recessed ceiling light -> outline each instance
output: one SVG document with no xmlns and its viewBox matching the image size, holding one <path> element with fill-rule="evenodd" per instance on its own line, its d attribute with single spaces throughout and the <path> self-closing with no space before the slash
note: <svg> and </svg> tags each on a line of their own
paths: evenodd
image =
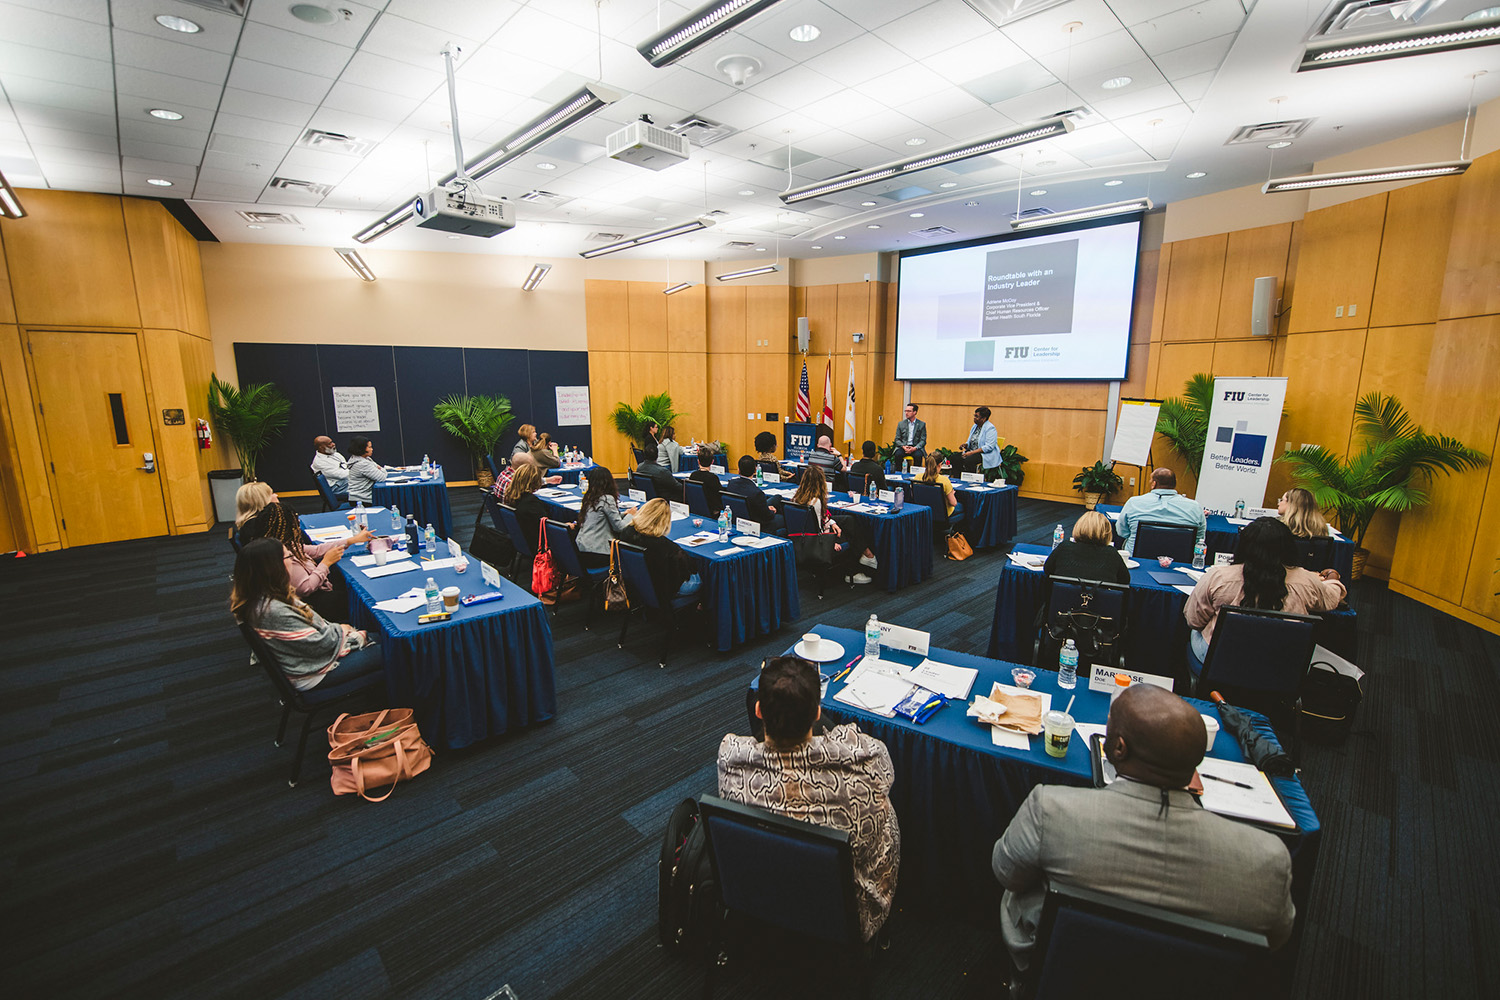
<svg viewBox="0 0 1500 1000">
<path fill-rule="evenodd" d="M 198 33 L 203 29 L 200 25 L 186 18 L 174 15 L 164 14 L 155 16 L 155 21 L 162 26 L 171 30 L 186 33 Z"/>
<path fill-rule="evenodd" d="M 766 252 L 767 247 L 759 246 L 754 248 L 756 252 Z"/>
<path fill-rule="evenodd" d="M 816 40 L 821 34 L 820 29 L 814 25 L 810 24 L 803 24 L 790 29 L 789 36 L 793 41 L 800 42 L 810 42 Z"/>
<path fill-rule="evenodd" d="M 292 15 L 305 23 L 321 25 L 331 24 L 337 19 L 335 13 L 325 8 L 311 3 L 297 3 L 291 5 L 289 9 Z"/>
<path fill-rule="evenodd" d="M 461 238 L 458 234 L 452 234 L 447 237 L 448 239 L 453 240 L 457 240 Z"/>
<path fill-rule="evenodd" d="M 925 144 L 927 140 L 921 137 L 913 137 L 906 140 L 905 144 L 909 146 L 919 146 Z"/>
<path fill-rule="evenodd" d="M 919 212 L 913 212 L 908 214 L 910 218 L 923 218 L 925 213 Z"/>
<path fill-rule="evenodd" d="M 265 226 L 260 224 L 248 224 L 246 228 L 254 230 L 261 230 L 265 228 Z"/>
<path fill-rule="evenodd" d="M 846 236 L 842 235 L 835 235 L 833 238 L 836 240 L 842 240 L 846 239 Z"/>
<path fill-rule="evenodd" d="M 1049 168 L 1057 165 L 1055 160 L 1046 160 L 1037 162 L 1037 168 Z"/>
<path fill-rule="evenodd" d="M 943 189 L 950 189 L 958 186 L 958 182 L 950 181 L 941 183 L 939 186 Z"/>
<path fill-rule="evenodd" d="M 1185 175 L 1189 179 L 1199 179 L 1206 176 L 1206 172 L 1202 171 L 1194 171 Z"/>
<path fill-rule="evenodd" d="M 868 224 L 865 228 L 872 230 L 877 230 L 881 228 L 881 226 L 877 224 Z"/>
<path fill-rule="evenodd" d="M 1029 192 L 1030 196 L 1039 197 L 1047 194 L 1047 189 L 1035 189 Z"/>
<path fill-rule="evenodd" d="M 544 161 L 536 163 L 536 169 L 549 171 L 557 169 L 557 164 L 550 162 Z"/>
<path fill-rule="evenodd" d="M 755 191 L 752 189 L 742 189 L 737 193 L 741 196 L 751 196 L 755 194 Z"/>
<path fill-rule="evenodd" d="M 659 217 L 654 217 L 654 221 L 659 222 L 663 222 L 667 221 L 667 217 L 657 216 Z"/>
<path fill-rule="evenodd" d="M 1124 181 L 1117 179 L 1113 179 L 1115 180 L 1106 181 L 1104 186 L 1110 186 L 1110 187 L 1123 185 Z"/>
<path fill-rule="evenodd" d="M 1279 149 L 1291 146 L 1293 143 L 1287 140 L 1280 140 L 1267 145 L 1267 149 Z"/>
<path fill-rule="evenodd" d="M 873 201 L 863 201 L 860 203 L 862 207 L 873 207 L 877 205 L 877 203 Z"/>
<path fill-rule="evenodd" d="M 148 178 L 147 183 L 154 186 L 163 187 L 169 187 L 174 185 L 172 181 L 160 178 Z"/>
<path fill-rule="evenodd" d="M 180 113 L 166 109 L 158 108 L 148 109 L 148 113 L 152 116 L 160 119 L 172 121 L 181 120 L 184 116 Z"/>
<path fill-rule="evenodd" d="M 1100 85 L 1102 89 L 1119 89 L 1127 86 L 1133 82 L 1133 78 L 1123 75 L 1104 80 Z"/>
<path fill-rule="evenodd" d="M 823 249 L 822 245 L 812 245 L 809 249 L 818 250 Z"/>
</svg>

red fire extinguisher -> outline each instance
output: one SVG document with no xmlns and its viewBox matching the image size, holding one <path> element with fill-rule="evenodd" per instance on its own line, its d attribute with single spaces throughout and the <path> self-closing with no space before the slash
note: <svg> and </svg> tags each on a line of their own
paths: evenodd
<svg viewBox="0 0 1500 1000">
<path fill-rule="evenodd" d="M 213 446 L 212 434 L 209 423 L 205 419 L 199 418 L 196 421 L 196 432 L 200 445 L 200 450 L 208 450 Z"/>
</svg>

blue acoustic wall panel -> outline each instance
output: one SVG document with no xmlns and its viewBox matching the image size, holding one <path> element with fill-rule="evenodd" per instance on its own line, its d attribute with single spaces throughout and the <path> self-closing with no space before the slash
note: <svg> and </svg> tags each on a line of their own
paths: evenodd
<svg viewBox="0 0 1500 1000">
<path fill-rule="evenodd" d="M 517 439 L 515 431 L 521 425 L 527 423 L 545 427 L 534 419 L 529 373 L 528 351 L 520 349 L 469 348 L 464 351 L 468 393 L 474 394 L 499 394 L 510 400 L 514 419 L 496 446 L 495 455 L 497 462 L 506 462 Z"/>
<path fill-rule="evenodd" d="M 529 351 L 532 410 L 535 418 L 532 422 L 539 428 L 550 429 L 554 441 L 592 453 L 592 433 L 589 425 L 557 426 L 556 397 L 555 388 L 559 386 L 588 386 L 588 352 L 560 351 Z"/>
<path fill-rule="evenodd" d="M 329 435 L 333 437 L 341 453 L 348 457 L 347 446 L 350 438 L 356 434 L 370 438 L 374 445 L 373 458 L 378 462 L 391 465 L 402 464 L 403 451 L 401 417 L 397 398 L 393 348 L 387 346 L 319 345 L 317 349 L 322 382 L 323 402 L 328 414 Z M 331 390 L 336 387 L 371 387 L 375 388 L 380 428 L 376 431 L 336 431 Z"/>
<path fill-rule="evenodd" d="M 314 488 L 309 467 L 313 453 L 312 439 L 324 433 L 329 424 L 325 418 L 319 371 L 317 349 L 314 345 L 236 343 L 233 348 L 241 387 L 256 383 L 273 383 L 291 401 L 288 424 L 259 458 L 257 472 L 259 478 L 278 490 L 299 491 Z"/>
<path fill-rule="evenodd" d="M 473 478 L 473 470 L 465 449 L 438 424 L 432 413 L 434 404 L 448 395 L 465 395 L 464 349 L 449 347 L 397 347 L 394 351 L 397 392 L 405 457 L 400 461 L 390 457 L 391 464 L 418 465 L 424 453 L 443 465 L 446 476 L 455 481 L 465 481 Z"/>
</svg>

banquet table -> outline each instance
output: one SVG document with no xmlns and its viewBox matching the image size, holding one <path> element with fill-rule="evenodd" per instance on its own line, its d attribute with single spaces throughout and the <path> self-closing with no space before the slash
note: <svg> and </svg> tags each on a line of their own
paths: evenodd
<svg viewBox="0 0 1500 1000">
<path fill-rule="evenodd" d="M 495 589 L 484 582 L 477 559 L 470 559 L 466 574 L 440 565 L 371 579 L 353 559 L 366 554 L 366 545 L 351 546 L 337 565 L 348 586 L 351 624 L 378 634 L 384 658 L 388 703 L 414 709 L 423 737 L 434 747 L 454 749 L 553 718 L 556 712 L 553 642 L 544 606 L 532 595 L 501 577 L 502 599 L 468 607 L 460 606 L 449 621 L 420 626 L 416 620 L 425 608 L 396 614 L 373 606 L 424 584 L 429 575 L 439 587 L 458 586 L 462 594 L 491 592 Z M 303 527 L 310 531 L 347 524 L 347 510 L 302 517 Z M 378 534 L 399 532 L 387 510 L 370 515 L 370 529 Z M 438 541 L 439 564 L 450 557 L 444 541 Z"/>
<path fill-rule="evenodd" d="M 1218 553 L 1234 553 L 1240 531 L 1245 525 L 1235 523 L 1232 519 L 1216 514 L 1209 514 L 1207 518 L 1206 540 L 1207 561 L 1211 564 Z M 1354 543 L 1347 536 L 1337 535 L 1331 550 L 1331 561 L 1325 566 L 1307 567 L 1316 570 L 1334 568 L 1345 582 L 1352 578 Z M 1117 517 L 1122 508 L 1117 505 L 1100 505 L 1096 508 L 1107 515 L 1115 526 L 1115 540 L 1120 540 Z"/>
<path fill-rule="evenodd" d="M 1014 484 L 999 487 L 989 484 L 964 482 L 954 479 L 952 484 L 964 515 L 961 527 L 972 546 L 977 549 L 997 546 L 1013 539 L 1017 532 L 1017 501 L 1019 490 Z M 912 482 L 912 475 L 898 473 L 886 474 L 887 481 L 899 483 L 905 488 Z M 911 492 L 908 488 L 907 494 L 910 501 Z"/>
<path fill-rule="evenodd" d="M 683 547 L 703 579 L 699 593 L 709 625 L 709 639 L 720 652 L 750 641 L 801 617 L 794 555 L 790 542 L 780 540 L 762 549 L 714 541 L 701 546 Z M 577 522 L 582 493 L 579 488 L 556 487 L 536 493 L 549 509 L 550 519 L 566 522 Z M 675 514 L 667 536 L 676 540 L 716 526 L 714 520 L 704 518 L 701 525 L 693 525 L 693 518 Z M 624 514 L 633 509 L 634 503 L 623 496 L 619 503 Z"/>
<path fill-rule="evenodd" d="M 545 475 L 549 477 L 555 475 L 560 477 L 563 484 L 576 485 L 582 481 L 582 476 L 590 469 L 597 465 L 592 461 L 578 463 L 565 463 L 556 469 L 543 470 Z"/>
<path fill-rule="evenodd" d="M 902 841 L 898 896 L 901 902 L 948 910 L 957 907 L 994 913 L 1002 892 L 991 871 L 992 848 L 1035 785 L 1052 784 L 1088 787 L 1093 783 L 1087 742 L 1075 731 L 1064 759 L 1047 756 L 1037 735 L 1025 751 L 993 745 L 988 727 L 965 715 L 965 703 L 954 700 L 918 726 L 900 717 L 889 718 L 834 700 L 847 681 L 831 683 L 822 702 L 823 717 L 831 725 L 850 721 L 886 744 L 896 773 L 891 795 L 899 821 Z M 1300 922 L 1304 916 L 1320 840 L 1320 822 L 1299 779 L 1272 777 L 1271 782 L 1298 828 L 1278 833 L 1292 855 L 1294 897 Z M 1032 689 L 1062 700 L 1077 695 L 1072 714 L 1077 722 L 1103 724 L 1108 714 L 1109 695 L 1090 691 L 1084 677 L 1072 691 L 1062 691 L 1052 671 L 1038 671 Z M 995 680 L 1010 685 L 1012 663 L 946 650 L 930 649 L 928 658 L 978 670 L 970 695 L 987 694 Z M 811 630 L 843 645 L 846 651 L 863 649 L 861 632 L 819 624 Z M 1245 761 L 1236 739 L 1221 729 L 1208 756 L 1233 761 Z M 882 648 L 881 657 L 910 667 L 923 657 Z M 1264 717 L 1248 711 L 1261 735 L 1276 740 Z M 1189 699 L 1202 714 L 1218 717 L 1212 703 Z"/>
<path fill-rule="evenodd" d="M 1153 558 L 1130 570 L 1131 584 L 1129 623 L 1125 644 L 1125 663 L 1133 669 L 1172 677 L 1185 683 L 1188 676 L 1186 656 L 1189 629 L 1183 616 L 1188 594 L 1153 579 L 1149 573 L 1164 571 Z M 1000 571 L 988 656 L 1016 662 L 1030 662 L 1035 634 L 1032 624 L 1046 592 L 1044 573 L 1022 568 L 1007 558 Z M 1357 614 L 1351 610 L 1325 613 L 1315 634 L 1320 645 L 1353 661 L 1357 654 Z M 1045 556 L 1051 550 L 1046 546 L 1016 544 L 1013 553 Z M 1180 573 L 1182 585 L 1191 585 L 1193 580 Z M 1189 564 L 1173 563 L 1174 571 Z"/>
<path fill-rule="evenodd" d="M 404 514 L 413 514 L 420 529 L 431 523 L 437 535 L 446 538 L 452 534 L 452 517 L 446 481 L 441 469 L 437 469 L 433 478 L 423 480 L 416 472 L 406 470 L 388 471 L 387 481 L 373 485 L 373 506 L 389 508 L 395 506 Z"/>
<path fill-rule="evenodd" d="M 884 502 L 862 499 L 857 503 L 865 509 L 854 509 L 849 493 L 836 493 L 830 489 L 830 510 L 834 515 L 842 514 L 860 518 L 872 532 L 872 547 L 879 565 L 875 570 L 860 568 L 891 592 L 926 579 L 932 574 L 934 543 L 931 509 L 918 504 L 907 503 L 898 509 Z M 790 501 L 796 490 L 792 486 L 769 484 L 764 488 L 769 497 Z"/>
</svg>

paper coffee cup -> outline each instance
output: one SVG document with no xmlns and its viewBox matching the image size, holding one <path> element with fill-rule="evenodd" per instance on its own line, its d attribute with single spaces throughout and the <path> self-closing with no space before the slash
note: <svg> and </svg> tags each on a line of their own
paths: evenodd
<svg viewBox="0 0 1500 1000">
<path fill-rule="evenodd" d="M 815 633 L 807 633 L 802 636 L 802 641 L 808 654 L 817 654 L 820 649 L 821 637 Z"/>
<path fill-rule="evenodd" d="M 388 559 L 389 553 L 386 548 L 378 548 L 372 552 L 376 566 L 382 566 L 386 565 Z"/>
<path fill-rule="evenodd" d="M 1216 737 L 1220 729 L 1219 721 L 1215 718 L 1205 714 L 1202 717 L 1207 733 L 1206 752 L 1212 751 Z"/>
<path fill-rule="evenodd" d="M 459 606 L 459 601 L 460 591 L 458 587 L 447 587 L 442 590 L 442 594 L 445 610 L 450 611 L 455 611 Z"/>
</svg>

